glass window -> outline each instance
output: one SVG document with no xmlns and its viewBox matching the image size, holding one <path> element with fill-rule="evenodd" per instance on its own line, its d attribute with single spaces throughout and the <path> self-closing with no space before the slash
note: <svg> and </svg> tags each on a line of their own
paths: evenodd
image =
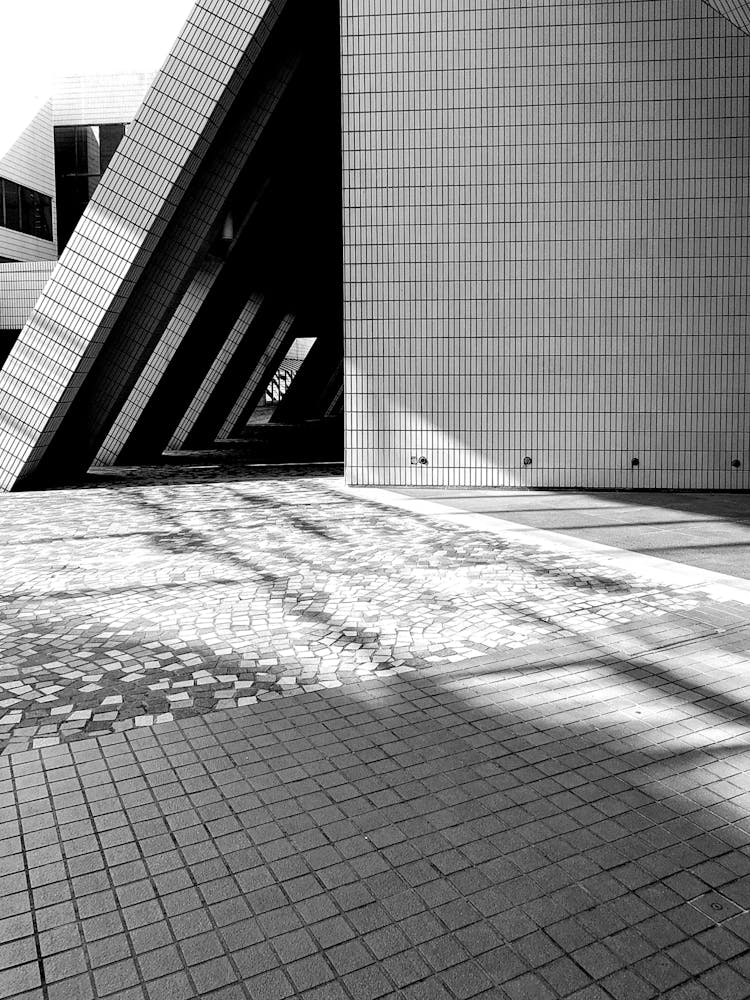
<svg viewBox="0 0 750 1000">
<path fill-rule="evenodd" d="M 43 239 L 52 241 L 53 237 L 52 214 L 52 200 L 50 196 L 39 194 L 40 206 L 40 229 L 39 236 Z"/>
<path fill-rule="evenodd" d="M 0 224 L 8 228 L 51 241 L 53 237 L 52 216 L 52 198 L 5 179 L 0 179 Z"/>
<path fill-rule="evenodd" d="M 20 187 L 21 199 L 21 223 L 20 228 L 21 232 L 30 235 L 35 235 L 35 213 L 36 215 L 34 192 L 26 187 Z"/>
<path fill-rule="evenodd" d="M 108 124 L 99 127 L 100 143 L 100 174 L 104 173 L 125 132 L 125 126 L 121 124 Z"/>
<path fill-rule="evenodd" d="M 8 228 L 16 230 L 20 230 L 20 200 L 19 185 L 4 179 L 2 183 L 3 187 L 5 209 L 4 216 L 4 225 Z"/>
<path fill-rule="evenodd" d="M 55 152 L 55 167 L 57 175 L 68 175 L 77 173 L 76 142 L 76 126 L 56 126 L 54 130 Z"/>
<path fill-rule="evenodd" d="M 92 156 L 92 131 L 88 126 L 80 125 L 75 127 L 75 172 L 80 175 L 89 175 Z"/>
</svg>

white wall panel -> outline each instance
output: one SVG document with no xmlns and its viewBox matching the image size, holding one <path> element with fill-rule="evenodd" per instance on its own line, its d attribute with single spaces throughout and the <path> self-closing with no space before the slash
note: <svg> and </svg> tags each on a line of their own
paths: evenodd
<svg viewBox="0 0 750 1000">
<path fill-rule="evenodd" d="M 54 153 L 54 142 L 51 100 L 29 112 L 30 116 L 21 131 L 17 131 L 17 114 L 8 115 L 8 127 L 15 129 L 13 139 L 8 138 L 5 126 L 0 137 L 0 177 L 4 178 L 53 198 L 52 211 L 53 241 L 49 241 L 0 226 L 0 256 L 14 261 L 55 261 L 57 257 Z"/>
<path fill-rule="evenodd" d="M 54 122 L 55 126 L 68 125 L 115 124 L 129 123 L 133 120 L 156 74 L 150 73 L 108 74 L 64 77 L 55 81 L 53 92 L 53 106 Z"/>
<path fill-rule="evenodd" d="M 423 0 L 415 11 L 394 0 L 342 0 L 346 387 L 346 453 L 351 483 L 584 487 L 744 488 L 750 487 L 750 428 L 747 409 L 750 200 L 750 38 L 700 0 L 535 0 Z"/>
<path fill-rule="evenodd" d="M 55 261 L 37 261 L 6 264 L 0 264 L 0 329 L 9 330 L 20 330 L 26 323 L 55 266 Z"/>
</svg>

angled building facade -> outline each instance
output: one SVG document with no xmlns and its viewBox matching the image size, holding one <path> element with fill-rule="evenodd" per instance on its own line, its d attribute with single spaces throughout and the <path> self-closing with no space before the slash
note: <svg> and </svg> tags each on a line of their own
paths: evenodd
<svg viewBox="0 0 750 1000">
<path fill-rule="evenodd" d="M 54 261 L 57 255 L 56 232 L 53 112 L 53 101 L 32 97 L 28 99 L 8 100 L 0 124 L 0 264 L 15 262 L 41 262 Z"/>
<path fill-rule="evenodd" d="M 36 307 L 0 372 L 0 489 L 58 482 L 92 464 L 154 462 L 165 449 L 207 447 L 238 432 L 295 337 L 316 338 L 278 412 L 289 422 L 346 411 L 346 475 L 352 484 L 734 489 L 750 487 L 750 429 L 746 392 L 750 199 L 750 4 L 717 0 L 544 0 L 523 6 L 502 0 L 428 0 L 412 12 L 391 0 L 349 0 L 313 5 L 297 0 L 199 0 L 97 188 Z"/>
<path fill-rule="evenodd" d="M 335 6 L 327 14 L 284 2 L 212 0 L 197 4 L 92 197 L 37 305 L 0 373 L 0 488 L 57 482 L 85 469 L 94 461 L 150 461 L 167 446 L 251 299 L 264 298 L 263 324 L 249 323 L 241 336 L 250 343 L 236 352 L 229 365 L 260 358 L 285 315 L 316 337 L 334 339 L 341 354 L 340 251 L 340 159 L 338 151 L 338 32 Z M 233 378 L 239 398 L 251 373 L 244 369 Z"/>
<path fill-rule="evenodd" d="M 153 79 L 154 73 L 121 73 L 80 77 L 65 77 L 57 80 L 52 99 L 54 130 L 56 194 L 57 198 L 57 240 L 59 253 L 63 250 L 125 133 L 126 129 L 134 118 Z"/>
</svg>

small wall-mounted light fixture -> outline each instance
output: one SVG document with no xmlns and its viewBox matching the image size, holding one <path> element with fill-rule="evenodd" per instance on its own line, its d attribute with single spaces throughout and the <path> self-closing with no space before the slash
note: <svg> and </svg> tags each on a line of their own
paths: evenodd
<svg viewBox="0 0 750 1000">
<path fill-rule="evenodd" d="M 414 455 L 410 456 L 410 464 L 415 467 L 418 463 L 418 457 Z"/>
<path fill-rule="evenodd" d="M 427 457 L 423 456 L 419 456 L 419 464 L 423 466 L 427 466 L 429 464 L 428 461 Z"/>
<path fill-rule="evenodd" d="M 634 456 L 631 460 L 631 468 L 635 468 L 639 467 L 640 463 L 639 458 L 635 457 Z"/>
<path fill-rule="evenodd" d="M 529 456 L 525 456 L 523 459 L 523 465 L 527 467 L 532 465 L 532 458 Z"/>
<path fill-rule="evenodd" d="M 741 461 L 738 459 L 733 459 L 731 463 L 732 468 L 737 469 L 741 468 Z"/>
</svg>

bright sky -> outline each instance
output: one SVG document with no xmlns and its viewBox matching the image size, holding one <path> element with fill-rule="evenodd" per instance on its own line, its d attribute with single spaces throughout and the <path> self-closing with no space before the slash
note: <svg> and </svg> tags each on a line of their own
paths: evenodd
<svg viewBox="0 0 750 1000">
<path fill-rule="evenodd" d="M 19 0 L 0 0 L 3 44 L 0 67 L 0 116 L 4 101 L 17 97 L 40 96 L 49 89 L 49 79 L 57 76 L 128 71 L 156 71 L 161 65 L 193 5 L 193 0 Z"/>
</svg>

